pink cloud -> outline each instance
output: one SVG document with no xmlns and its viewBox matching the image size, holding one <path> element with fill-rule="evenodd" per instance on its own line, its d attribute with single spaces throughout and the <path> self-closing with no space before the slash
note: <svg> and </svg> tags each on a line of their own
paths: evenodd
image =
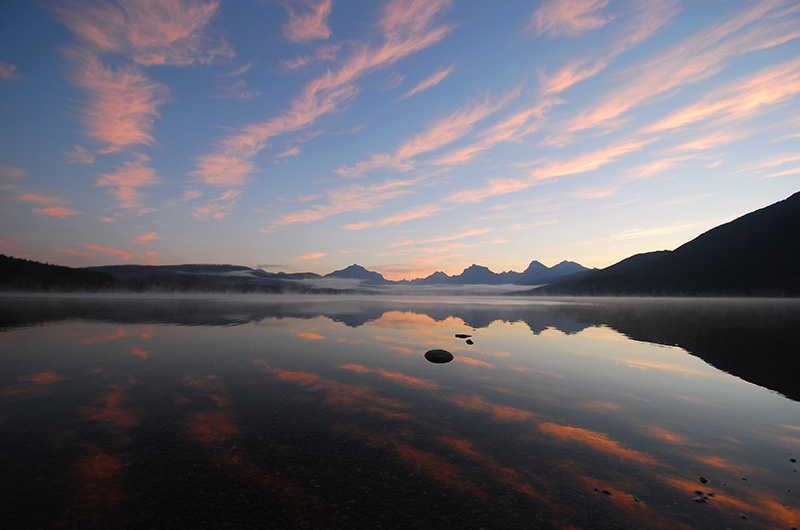
<svg viewBox="0 0 800 530">
<path fill-rule="evenodd" d="M 328 254 L 321 252 L 314 252 L 316 253 L 305 254 L 307 255 L 300 256 L 296 259 L 301 260 L 313 260 L 321 258 L 326 256 Z"/>
<path fill-rule="evenodd" d="M 236 179 L 242 182 L 257 168 L 250 160 L 268 146 L 273 137 L 307 128 L 322 116 L 340 110 L 358 94 L 359 90 L 353 83 L 362 77 L 392 64 L 443 39 L 453 26 L 434 25 L 434 20 L 441 11 L 450 6 L 452 0 L 431 0 L 423 2 L 412 0 L 394 0 L 387 5 L 379 23 L 385 42 L 376 48 L 367 45 L 355 46 L 355 51 L 338 70 L 332 70 L 307 84 L 286 110 L 266 121 L 249 125 L 219 140 L 213 153 L 197 157 L 197 168 L 193 173 L 199 181 L 211 183 Z M 219 159 L 225 160 L 224 164 L 207 163 Z"/>
<path fill-rule="evenodd" d="M 582 173 L 595 170 L 614 161 L 627 154 L 641 149 L 656 140 L 629 140 L 562 162 L 552 162 L 531 171 L 531 178 L 538 180 L 552 179 L 557 177 Z"/>
<path fill-rule="evenodd" d="M 62 199 L 54 197 L 48 197 L 32 194 L 26 194 L 19 197 L 18 200 L 28 202 L 35 202 L 43 204 L 55 204 L 63 202 Z"/>
<path fill-rule="evenodd" d="M 790 9 L 783 11 L 780 3 L 768 0 L 763 0 L 754 6 L 731 17 L 722 23 L 712 27 L 703 29 L 674 46 L 655 58 L 641 63 L 628 70 L 630 80 L 622 85 L 623 89 L 607 96 L 599 103 L 580 113 L 564 125 L 562 134 L 568 142 L 572 133 L 585 130 L 613 126 L 619 123 L 621 116 L 633 108 L 664 97 L 682 87 L 705 79 L 723 70 L 728 59 L 751 52 L 776 46 L 800 37 L 800 32 L 797 28 L 797 12 Z"/>
<path fill-rule="evenodd" d="M 69 163 L 92 164 L 95 160 L 95 154 L 90 152 L 82 146 L 74 145 L 72 151 L 65 151 L 64 153 L 67 157 Z"/>
<path fill-rule="evenodd" d="M 480 202 L 488 198 L 523 190 L 533 185 L 530 181 L 517 179 L 507 178 L 509 179 L 494 179 L 489 181 L 489 185 L 485 187 L 476 189 L 459 191 L 450 195 L 444 199 L 444 202 L 459 204 L 470 204 Z"/>
<path fill-rule="evenodd" d="M 219 7 L 219 1 L 183 0 L 118 0 L 116 4 L 88 2 L 77 0 L 58 5 L 53 8 L 57 18 L 68 27 L 84 45 L 99 54 L 120 54 L 141 65 L 187 65 L 195 62 L 208 63 L 218 56 L 232 57 L 234 52 L 223 39 L 213 42 L 206 34 L 206 29 Z"/>
<path fill-rule="evenodd" d="M 336 189 L 327 191 L 328 203 L 313 206 L 284 216 L 274 222 L 270 228 L 260 230 L 265 233 L 281 226 L 297 223 L 307 223 L 321 220 L 334 215 L 352 211 L 365 211 L 382 206 L 384 202 L 403 196 L 412 192 L 408 188 L 417 183 L 419 179 L 388 181 L 383 183 L 364 186 L 353 184 Z"/>
<path fill-rule="evenodd" d="M 51 207 L 47 208 L 33 208 L 32 212 L 62 218 L 75 215 L 80 215 L 84 214 L 81 212 L 62 207 Z"/>
<path fill-rule="evenodd" d="M 284 35 L 290 42 L 301 42 L 320 39 L 326 39 L 331 35 L 331 31 L 327 23 L 327 18 L 331 15 L 332 5 L 331 0 L 321 0 L 315 3 L 309 0 L 298 2 L 296 1 L 292 4 L 285 4 L 289 14 L 289 19 L 284 28 Z M 299 14 L 295 7 L 300 7 L 303 12 Z"/>
<path fill-rule="evenodd" d="M 483 229 L 474 229 L 459 233 L 446 236 L 441 236 L 419 240 L 410 240 L 391 245 L 389 246 L 394 248 L 397 247 L 413 245 L 425 244 L 437 242 L 446 242 L 482 235 L 492 231 L 491 227 Z"/>
<path fill-rule="evenodd" d="M 130 209 L 142 209 L 142 205 L 145 195 L 139 188 L 154 186 L 161 182 L 153 168 L 149 166 L 149 156 L 142 154 L 135 154 L 133 160 L 127 161 L 117 167 L 115 173 L 101 174 L 94 185 L 108 188 L 108 193 L 118 202 L 120 207 Z"/>
<path fill-rule="evenodd" d="M 117 4 L 74 0 L 53 5 L 52 9 L 57 19 L 70 29 L 79 43 L 65 52 L 73 63 L 72 81 L 88 93 L 89 98 L 81 113 L 89 136 L 105 144 L 105 152 L 117 151 L 127 146 L 139 144 L 150 145 L 154 143 L 153 128 L 159 107 L 165 100 L 167 88 L 144 75 L 138 66 L 163 65 L 188 65 L 196 62 L 209 63 L 217 56 L 233 56 L 233 51 L 223 39 L 213 44 L 204 31 L 219 6 L 219 1 L 205 2 L 194 0 L 118 0 Z M 122 56 L 133 62 L 112 67 L 102 61 L 108 55 Z M 76 161 L 86 161 L 86 151 L 76 150 Z"/>
<path fill-rule="evenodd" d="M 155 233 L 151 233 L 139 237 L 134 239 L 138 243 L 147 243 L 154 240 L 160 239 Z"/>
<path fill-rule="evenodd" d="M 108 223 L 115 222 L 115 219 L 114 219 L 110 217 L 105 216 L 97 218 L 102 222 Z"/>
<path fill-rule="evenodd" d="M 429 89 L 441 83 L 452 71 L 454 67 L 452 64 L 451 66 L 445 69 L 440 69 L 430 76 L 422 81 L 416 86 L 400 98 L 402 100 Z"/>
<path fill-rule="evenodd" d="M 533 29 L 537 35 L 562 36 L 576 37 L 594 29 L 601 28 L 613 20 L 613 16 L 602 12 L 610 0 L 545 0 L 533 14 L 529 27 Z"/>
<path fill-rule="evenodd" d="M 167 90 L 165 86 L 153 81 L 141 72 L 138 67 L 131 65 L 121 65 L 115 69 L 103 64 L 99 57 L 82 49 L 75 48 L 68 53 L 76 66 L 72 76 L 74 83 L 87 91 L 89 98 L 87 103 L 82 110 L 82 117 L 87 129 L 86 134 L 106 145 L 104 152 L 114 152 L 133 144 L 151 145 L 156 142 L 153 133 L 155 119 L 159 116 L 157 108 L 165 101 Z"/>
<path fill-rule="evenodd" d="M 225 217 L 232 213 L 242 196 L 242 191 L 235 189 L 231 189 L 226 191 L 218 197 L 211 199 L 203 206 L 195 207 L 192 216 L 199 220 L 216 219 L 220 219 Z"/>
<path fill-rule="evenodd" d="M 359 162 L 352 166 L 343 166 L 336 170 L 338 174 L 348 177 L 362 177 L 366 172 L 380 169 L 393 168 L 401 170 L 407 170 L 413 167 L 412 159 L 422 154 L 434 151 L 459 139 L 463 138 L 479 122 L 502 108 L 519 95 L 521 87 L 517 87 L 498 102 L 492 102 L 488 98 L 478 103 L 473 102 L 443 118 L 435 121 L 424 131 L 408 139 L 396 148 L 394 154 L 382 153 L 373 155 L 370 159 Z"/>
<path fill-rule="evenodd" d="M 139 255 L 111 247 L 103 247 L 98 245 L 90 244 L 81 244 L 85 248 L 111 256 L 118 256 L 122 257 L 123 261 L 127 261 L 135 257 L 140 257 Z"/>
<path fill-rule="evenodd" d="M 712 118 L 728 121 L 745 119 L 769 106 L 781 103 L 796 96 L 800 91 L 800 60 L 794 59 L 780 64 L 767 67 L 746 79 L 714 91 L 698 103 L 681 109 L 647 128 L 646 132 L 658 132 L 681 127 Z"/>
<path fill-rule="evenodd" d="M 0 62 L 0 80 L 5 81 L 11 81 L 20 79 L 21 75 L 18 68 L 14 65 L 9 63 L 4 62 Z"/>
<path fill-rule="evenodd" d="M 560 99 L 550 98 L 530 107 L 525 108 L 512 114 L 480 134 L 478 140 L 467 146 L 450 152 L 433 161 L 432 164 L 437 166 L 461 164 L 471 161 L 477 156 L 491 149 L 500 143 L 517 141 L 538 130 L 546 120 L 546 113 L 549 108 L 561 103 Z"/>
</svg>

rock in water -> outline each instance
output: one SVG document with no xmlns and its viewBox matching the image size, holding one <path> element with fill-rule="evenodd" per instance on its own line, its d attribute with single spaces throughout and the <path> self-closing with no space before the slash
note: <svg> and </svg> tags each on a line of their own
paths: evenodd
<svg viewBox="0 0 800 530">
<path fill-rule="evenodd" d="M 469 345 L 473 345 L 475 343 L 470 339 L 468 339 L 464 342 Z"/>
<path fill-rule="evenodd" d="M 433 349 L 426 352 L 424 356 L 430 362 L 440 364 L 449 362 L 453 360 L 454 358 L 453 354 L 445 350 L 439 349 Z"/>
<path fill-rule="evenodd" d="M 455 334 L 455 337 L 461 339 L 465 339 L 470 337 L 472 336 L 468 334 L 464 334 L 458 333 L 460 334 Z"/>
</svg>

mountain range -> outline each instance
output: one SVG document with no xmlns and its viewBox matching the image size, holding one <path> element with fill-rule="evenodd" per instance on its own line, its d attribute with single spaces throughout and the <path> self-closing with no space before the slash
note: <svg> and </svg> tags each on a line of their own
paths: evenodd
<svg viewBox="0 0 800 530">
<path fill-rule="evenodd" d="M 196 264 L 176 265 L 113 265 L 88 267 L 87 270 L 105 273 L 118 278 L 132 278 L 171 275 L 194 276 L 224 284 L 242 283 L 276 285 L 303 285 L 310 281 L 330 279 L 358 280 L 362 287 L 373 287 L 393 285 L 501 285 L 505 284 L 528 285 L 542 284 L 577 273 L 590 270 L 576 263 L 564 261 L 552 267 L 547 267 L 537 261 L 533 261 L 523 272 L 509 271 L 496 273 L 483 266 L 473 265 L 467 268 L 460 274 L 451 276 L 439 271 L 424 278 L 396 281 L 388 280 L 378 273 L 367 269 L 357 264 L 324 275 L 308 272 L 298 273 L 272 272 L 235 265 L 200 265 Z"/>
<path fill-rule="evenodd" d="M 663 250 L 634 255 L 604 269 L 588 269 L 574 262 L 564 261 L 550 268 L 534 260 L 523 272 L 508 271 L 496 273 L 481 265 L 472 265 L 459 274 L 451 276 L 439 271 L 427 277 L 413 280 L 392 281 L 357 264 L 327 274 L 270 272 L 237 265 L 117 265 L 90 267 L 79 269 L 46 264 L 0 255 L 0 290 L 40 291 L 77 290 L 163 291 L 308 292 L 352 292 L 393 285 L 427 286 L 500 285 L 512 284 L 538 286 L 517 294 L 540 295 L 623 296 L 800 296 L 800 191 L 784 200 L 752 212 L 712 229 L 671 251 Z M 351 280 L 337 284 L 316 280 Z"/>
</svg>

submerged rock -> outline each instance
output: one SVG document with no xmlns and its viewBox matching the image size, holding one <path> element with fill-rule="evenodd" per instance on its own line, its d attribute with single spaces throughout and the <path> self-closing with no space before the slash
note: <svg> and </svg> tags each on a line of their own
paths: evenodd
<svg viewBox="0 0 800 530">
<path fill-rule="evenodd" d="M 449 362 L 453 360 L 454 358 L 453 354 L 445 350 L 441 349 L 433 349 L 428 351 L 424 354 L 425 358 L 430 362 L 440 364 Z"/>
<path fill-rule="evenodd" d="M 461 339 L 465 339 L 471 337 L 471 336 L 472 335 L 459 333 L 460 334 L 455 334 L 455 337 Z"/>
<path fill-rule="evenodd" d="M 469 345 L 473 345 L 475 343 L 470 339 L 468 339 L 464 342 Z"/>
</svg>

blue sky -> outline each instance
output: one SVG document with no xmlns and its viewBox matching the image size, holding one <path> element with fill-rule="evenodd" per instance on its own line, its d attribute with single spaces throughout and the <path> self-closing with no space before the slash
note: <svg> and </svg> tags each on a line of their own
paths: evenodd
<svg viewBox="0 0 800 530">
<path fill-rule="evenodd" d="M 430 0 L 355 2 L 323 0 L 143 0 L 36 2 L 9 0 L 0 9 L 0 253 L 73 266 L 126 263 L 231 263 L 274 270 L 328 272 L 357 262 L 392 279 L 423 277 L 439 269 L 454 275 L 474 262 L 499 271 L 524 269 L 533 258 L 551 267 L 564 259 L 602 268 L 638 252 L 674 248 L 712 227 L 791 195 L 800 187 L 800 4 L 795 0 L 562 0 L 493 2 Z"/>
</svg>

